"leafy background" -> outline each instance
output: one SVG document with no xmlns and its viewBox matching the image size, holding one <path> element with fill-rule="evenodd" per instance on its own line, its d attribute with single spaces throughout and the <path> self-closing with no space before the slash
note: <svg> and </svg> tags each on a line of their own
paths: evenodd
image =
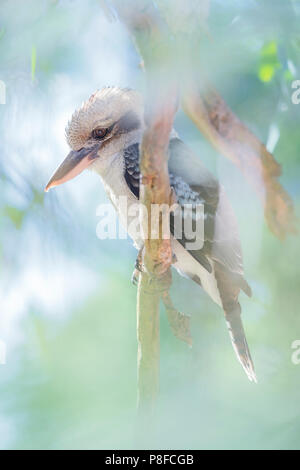
<svg viewBox="0 0 300 470">
<path fill-rule="evenodd" d="M 104 14 L 99 1 L 2 0 L 0 4 L 0 77 L 8 87 L 6 105 L 0 105 L 0 213 L 0 338 L 7 343 L 7 364 L 0 366 L 0 449 L 70 449 L 136 448 L 136 328 L 135 309 L 136 291 L 129 281 L 136 253 L 129 240 L 101 241 L 96 236 L 97 204 L 107 201 L 97 176 L 87 172 L 65 185 L 44 195 L 43 188 L 53 170 L 68 151 L 64 138 L 64 128 L 73 110 L 96 89 L 106 85 L 142 87 L 143 77 L 136 52 L 126 31 L 118 21 L 110 22 Z M 210 147 L 183 113 L 179 111 L 175 128 L 226 187 L 239 221 L 247 277 L 254 291 L 253 299 L 241 298 L 245 327 L 256 366 L 259 385 L 250 384 L 233 354 L 221 311 L 198 287 L 174 274 L 173 297 L 178 308 L 192 315 L 193 348 L 189 349 L 171 335 L 163 310 L 161 314 L 161 389 L 156 436 L 143 436 L 144 448 L 230 449 L 299 449 L 300 415 L 299 401 L 300 367 L 291 363 L 292 341 L 300 339 L 299 238 L 291 236 L 282 244 L 269 233 L 264 222 L 262 209 L 255 195 L 234 166 Z M 212 0 L 209 22 L 210 34 L 194 53 L 202 55 L 209 76 L 237 114 L 268 146 L 284 169 L 281 181 L 292 196 L 299 216 L 300 188 L 299 125 L 300 107 L 291 103 L 291 81 L 300 78 L 300 2 L 295 0 L 240 0 L 223 2 Z"/>
</svg>

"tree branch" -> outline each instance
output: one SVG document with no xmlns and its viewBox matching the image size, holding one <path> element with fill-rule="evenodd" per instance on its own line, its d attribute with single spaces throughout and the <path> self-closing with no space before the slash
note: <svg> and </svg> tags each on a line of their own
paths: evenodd
<svg viewBox="0 0 300 470">
<path fill-rule="evenodd" d="M 138 371 L 138 409 L 143 415 L 145 410 L 147 417 L 153 410 L 159 387 L 159 306 L 162 295 L 167 292 L 171 284 L 171 277 L 170 266 L 172 262 L 172 254 L 170 237 L 164 240 L 162 226 L 162 214 L 160 213 L 158 237 L 152 239 L 151 212 L 153 204 L 169 204 L 173 202 L 169 181 L 168 166 L 168 152 L 169 138 L 178 104 L 176 84 L 164 81 L 163 70 L 165 65 L 170 63 L 169 36 L 163 32 L 167 30 L 152 2 L 147 0 L 141 0 L 137 3 L 130 0 L 126 2 L 114 0 L 113 3 L 121 20 L 127 27 L 132 35 L 138 50 L 144 62 L 148 86 L 147 95 L 148 100 L 146 104 L 147 126 L 143 136 L 140 152 L 140 170 L 141 174 L 140 197 L 141 206 L 147 210 L 141 213 L 142 222 L 147 234 L 144 240 L 143 265 L 145 269 L 139 276 L 137 300 Z M 159 36 L 155 33 L 160 30 Z"/>
<path fill-rule="evenodd" d="M 202 87 L 191 84 L 183 98 L 183 107 L 188 116 L 192 119 L 198 128 L 214 147 L 218 151 L 231 160 L 240 170 L 255 190 L 263 205 L 265 212 L 265 217 L 270 230 L 280 239 L 284 239 L 288 233 L 296 233 L 295 226 L 295 219 L 292 202 L 288 194 L 278 180 L 282 169 L 273 156 L 253 133 L 237 118 L 224 101 L 211 86 Z"/>
<path fill-rule="evenodd" d="M 137 304 L 138 356 L 138 406 L 140 410 L 153 406 L 157 396 L 159 380 L 159 305 L 162 294 L 168 290 L 171 284 L 171 276 L 170 267 L 172 260 L 172 254 L 170 238 L 163 240 L 162 221 L 162 216 L 160 212 L 159 229 L 159 237 L 155 239 L 151 238 L 151 212 L 153 204 L 171 204 L 171 192 L 167 165 L 169 137 L 172 127 L 177 105 L 176 93 L 170 93 L 164 92 L 163 97 L 159 96 L 152 108 L 148 123 L 148 127 L 144 133 L 141 148 L 140 170 L 142 177 L 141 181 L 140 202 L 147 211 L 146 215 L 147 235 L 144 241 L 145 245 L 143 261 L 145 269 L 141 274 L 139 279 Z"/>
</svg>

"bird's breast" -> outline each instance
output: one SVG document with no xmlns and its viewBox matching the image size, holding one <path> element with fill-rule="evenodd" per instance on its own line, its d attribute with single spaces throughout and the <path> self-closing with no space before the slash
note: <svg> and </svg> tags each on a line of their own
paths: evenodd
<svg viewBox="0 0 300 470">
<path fill-rule="evenodd" d="M 110 168 L 102 178 L 105 191 L 117 212 L 122 225 L 134 242 L 137 248 L 141 247 L 143 243 L 139 223 L 139 201 L 130 190 L 124 177 L 124 169 L 122 159 L 116 159 L 113 163 Z"/>
</svg>

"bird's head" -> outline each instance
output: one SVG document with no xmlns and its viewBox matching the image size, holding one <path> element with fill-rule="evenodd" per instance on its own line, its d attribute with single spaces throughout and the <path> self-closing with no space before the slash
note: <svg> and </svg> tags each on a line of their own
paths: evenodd
<svg viewBox="0 0 300 470">
<path fill-rule="evenodd" d="M 124 148 L 137 141 L 142 132 L 144 126 L 143 109 L 143 102 L 140 94 L 133 90 L 114 87 L 108 87 L 94 93 L 73 115 L 66 128 L 66 138 L 71 150 L 69 154 L 57 169 L 49 181 L 45 189 L 46 191 L 75 177 L 87 168 L 94 168 L 100 172 L 108 166 L 109 159 Z"/>
</svg>

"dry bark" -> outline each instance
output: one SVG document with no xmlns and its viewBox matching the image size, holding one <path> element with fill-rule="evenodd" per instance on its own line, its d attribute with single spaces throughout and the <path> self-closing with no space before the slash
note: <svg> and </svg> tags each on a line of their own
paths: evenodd
<svg viewBox="0 0 300 470">
<path fill-rule="evenodd" d="M 144 241 L 144 254 L 143 259 L 144 269 L 140 276 L 138 287 L 137 310 L 138 358 L 138 405 L 140 409 L 153 405 L 157 397 L 159 382 L 159 305 L 162 294 L 169 289 L 171 282 L 170 266 L 172 262 L 172 253 L 170 239 L 162 239 L 162 219 L 160 215 L 159 228 L 159 238 L 151 239 L 151 209 L 153 204 L 170 204 L 172 199 L 167 165 L 169 136 L 171 131 L 176 110 L 176 94 L 171 92 L 170 94 L 165 93 L 165 101 L 158 100 L 153 107 L 148 122 L 148 126 L 144 134 L 141 147 L 141 158 L 140 163 L 141 179 L 140 202 L 147 210 L 146 222 L 148 237 Z"/>
<path fill-rule="evenodd" d="M 295 233 L 295 218 L 292 201 L 288 194 L 280 183 L 281 167 L 262 142 L 238 119 L 225 102 L 211 86 L 205 86 L 199 87 L 194 84 L 189 87 L 183 98 L 183 108 L 199 129 L 216 150 L 228 158 L 240 169 L 244 176 L 252 186 L 263 204 L 266 222 L 275 236 L 282 240 L 288 233 Z"/>
</svg>

